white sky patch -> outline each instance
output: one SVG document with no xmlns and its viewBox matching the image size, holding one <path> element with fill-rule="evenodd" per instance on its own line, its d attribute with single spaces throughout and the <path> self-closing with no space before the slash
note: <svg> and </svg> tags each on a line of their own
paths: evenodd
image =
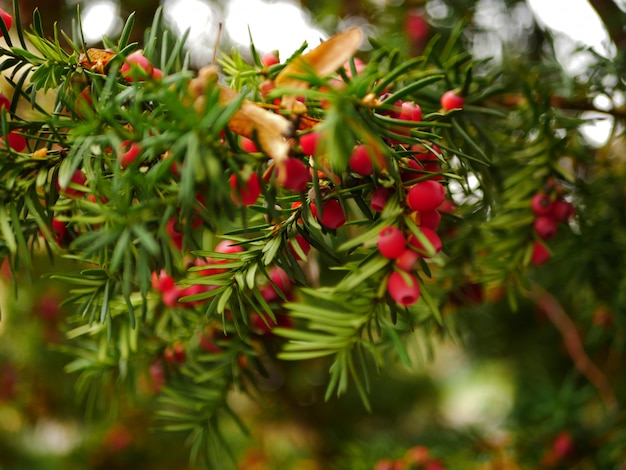
<svg viewBox="0 0 626 470">
<path fill-rule="evenodd" d="M 251 35 L 255 48 L 261 53 L 278 50 L 281 61 L 287 59 L 305 40 L 311 48 L 317 46 L 321 40 L 327 39 L 327 34 L 314 26 L 312 21 L 299 5 L 286 1 L 276 1 L 271 3 L 260 0 L 230 0 L 225 21 L 225 30 L 233 41 L 245 46 L 249 45 Z"/>
<path fill-rule="evenodd" d="M 87 3 L 81 14 L 84 38 L 86 43 L 93 43 L 101 41 L 103 36 L 113 36 L 121 31 L 122 23 L 120 17 L 120 7 L 118 1 L 106 0 L 100 0 Z"/>
<path fill-rule="evenodd" d="M 189 34 L 186 45 L 191 53 L 192 61 L 195 65 L 202 66 L 211 62 L 213 53 L 214 44 L 218 37 L 218 23 L 217 16 L 212 6 L 201 0 L 165 0 L 163 4 L 165 21 L 172 29 L 177 34 L 181 36 L 188 30 Z"/>
<path fill-rule="evenodd" d="M 586 0 L 526 0 L 529 6 L 536 16 L 538 23 L 567 36 L 575 42 L 592 47 L 597 53 L 607 56 L 613 56 L 614 52 L 607 32 L 602 22 L 596 12 Z"/>
</svg>

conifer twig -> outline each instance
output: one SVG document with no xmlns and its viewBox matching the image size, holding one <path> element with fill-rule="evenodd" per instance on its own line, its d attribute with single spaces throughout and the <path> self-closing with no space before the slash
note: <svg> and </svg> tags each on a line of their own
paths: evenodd
<svg viewBox="0 0 626 470">
<path fill-rule="evenodd" d="M 528 296 L 542 312 L 544 312 L 560 333 L 568 353 L 577 369 L 598 391 L 602 399 L 609 410 L 613 410 L 617 408 L 618 404 L 615 394 L 606 376 L 594 363 L 586 353 L 574 323 L 557 299 L 544 289 L 536 284 L 533 284 L 531 290 L 527 292 Z"/>
</svg>

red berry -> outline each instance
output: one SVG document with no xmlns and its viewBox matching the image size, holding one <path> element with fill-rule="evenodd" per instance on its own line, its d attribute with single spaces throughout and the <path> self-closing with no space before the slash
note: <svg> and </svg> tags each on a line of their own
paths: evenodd
<svg viewBox="0 0 626 470">
<path fill-rule="evenodd" d="M 166 271 L 162 269 L 158 272 L 154 271 L 152 272 L 151 281 L 152 287 L 157 290 L 163 293 L 170 290 L 175 287 L 175 281 L 173 277 L 169 275 Z"/>
<path fill-rule="evenodd" d="M 377 244 L 378 250 L 381 255 L 389 259 L 395 259 L 402 255 L 406 247 L 406 239 L 401 230 L 394 226 L 389 226 L 384 228 L 383 228 L 379 235 Z"/>
<path fill-rule="evenodd" d="M 341 205 L 337 199 L 331 199 L 323 203 L 322 209 L 321 220 L 318 216 L 317 208 L 315 203 L 311 203 L 310 207 L 313 214 L 323 226 L 332 229 L 337 229 L 344 225 L 346 221 L 345 215 L 341 206 Z"/>
<path fill-rule="evenodd" d="M 231 240 L 223 240 L 217 244 L 214 250 L 215 252 L 227 254 L 231 254 L 243 252 L 244 250 L 242 246 Z"/>
<path fill-rule="evenodd" d="M 254 141 L 246 137 L 242 136 L 241 139 L 241 148 L 245 151 L 250 153 L 254 153 L 259 151 Z"/>
<path fill-rule="evenodd" d="M 11 29 L 13 20 L 11 15 L 4 10 L 0 8 L 0 18 L 4 23 L 6 27 L 7 31 Z M 0 32 L 0 37 L 4 36 L 3 35 L 1 31 Z"/>
<path fill-rule="evenodd" d="M 120 70 L 122 75 L 129 82 L 145 79 L 152 76 L 153 72 L 153 67 L 149 60 L 143 55 L 141 51 L 135 51 L 127 57 Z"/>
<path fill-rule="evenodd" d="M 415 144 L 410 147 L 410 150 L 414 152 L 413 158 L 419 161 L 426 162 L 439 162 L 437 155 L 421 144 Z M 439 148 L 435 145 L 430 145 L 435 151 L 439 152 Z"/>
<path fill-rule="evenodd" d="M 445 467 L 443 463 L 438 459 L 431 459 L 426 462 L 424 466 L 424 470 L 445 470 Z"/>
<path fill-rule="evenodd" d="M 159 80 L 163 78 L 163 72 L 161 69 L 154 67 L 153 68 L 151 78 L 154 80 Z"/>
<path fill-rule="evenodd" d="M 17 130 L 13 130 L 8 133 L 7 137 L 7 141 L 9 146 L 13 151 L 17 152 L 21 152 L 25 150 L 27 146 L 27 142 L 26 137 L 18 133 Z"/>
<path fill-rule="evenodd" d="M 552 201 L 549 195 L 545 193 L 537 193 L 532 197 L 531 202 L 531 207 L 533 211 L 536 215 L 541 216 L 549 215 L 551 211 L 552 207 Z"/>
<path fill-rule="evenodd" d="M 182 231 L 178 218 L 174 216 L 169 219 L 166 227 L 166 231 L 172 242 L 175 247 L 180 250 L 182 249 L 184 235 Z"/>
<path fill-rule="evenodd" d="M 216 344 L 215 340 L 212 334 L 206 333 L 202 333 L 200 336 L 200 340 L 199 344 L 201 348 L 208 352 L 213 354 L 217 354 L 221 352 L 222 348 Z"/>
<path fill-rule="evenodd" d="M 554 453 L 559 459 L 563 459 L 569 456 L 574 450 L 574 446 L 572 438 L 569 432 L 562 432 L 557 436 L 553 442 L 552 447 Z"/>
<path fill-rule="evenodd" d="M 461 96 L 454 90 L 451 90 L 444 93 L 441 98 L 441 104 L 443 109 L 447 111 L 453 109 L 463 108 L 465 103 L 465 99 Z"/>
<path fill-rule="evenodd" d="M 547 249 L 544 245 L 538 242 L 534 242 L 533 249 L 531 257 L 531 261 L 533 264 L 538 266 L 543 264 L 549 260 L 551 256 L 550 252 Z"/>
<path fill-rule="evenodd" d="M 231 194 L 230 192 L 231 198 L 235 204 L 249 206 L 255 203 L 262 191 L 259 178 L 256 173 L 251 173 L 247 181 L 243 184 L 239 183 L 237 174 L 231 174 L 230 178 Z"/>
<path fill-rule="evenodd" d="M 57 186 L 60 192 L 67 197 L 77 197 L 85 193 L 84 190 L 73 187 L 73 185 L 84 186 L 87 180 L 85 174 L 80 170 L 76 170 L 70 180 L 70 184 L 65 188 L 61 188 L 59 183 L 57 180 Z"/>
<path fill-rule="evenodd" d="M 163 386 L 165 382 L 165 373 L 163 365 L 161 359 L 157 359 L 157 360 L 153 362 L 149 368 L 149 373 L 152 383 L 152 387 L 154 392 L 158 392 Z"/>
<path fill-rule="evenodd" d="M 405 30 L 410 40 L 415 43 L 420 44 L 424 42 L 428 36 L 429 32 L 429 26 L 421 11 L 417 9 L 411 9 L 408 13 L 404 24 Z"/>
<path fill-rule="evenodd" d="M 370 205 L 373 210 L 377 212 L 382 212 L 391 194 L 390 190 L 384 187 L 378 187 L 373 193 Z"/>
<path fill-rule="evenodd" d="M 403 306 L 408 306 L 412 305 L 418 301 L 420 297 L 420 287 L 417 278 L 410 273 L 406 272 L 402 273 L 395 271 L 391 273 L 388 281 L 387 288 L 389 294 L 395 302 Z"/>
<path fill-rule="evenodd" d="M 413 246 L 417 249 L 418 253 L 425 257 L 430 257 L 433 253 L 436 254 L 440 252 L 442 248 L 442 244 L 441 240 L 435 231 L 427 227 L 420 227 L 421 232 L 428 241 L 431 247 L 426 246 L 428 245 L 423 244 L 421 240 L 413 233 L 409 239 L 409 244 Z"/>
<path fill-rule="evenodd" d="M 310 251 L 311 247 L 309 243 L 303 236 L 299 235 L 295 235 L 294 239 L 289 241 L 290 250 L 294 257 L 298 261 L 302 259 L 301 257 L 293 247 L 294 242 L 296 243 L 302 252 L 307 256 Z"/>
<path fill-rule="evenodd" d="M 403 102 L 401 106 L 401 110 L 399 118 L 403 120 L 412 121 L 421 121 L 422 117 L 422 111 L 419 105 L 418 105 L 413 102 Z"/>
<path fill-rule="evenodd" d="M 63 245 L 63 241 L 67 233 L 67 226 L 65 222 L 61 221 L 54 217 L 51 222 L 51 226 L 52 230 L 55 235 L 54 239 L 59 245 Z"/>
<path fill-rule="evenodd" d="M 309 167 L 300 159 L 293 157 L 289 157 L 279 167 L 277 176 L 279 184 L 281 184 L 285 189 L 297 192 L 302 192 L 306 190 L 308 184 L 311 180 L 311 175 Z"/>
<path fill-rule="evenodd" d="M 271 80 L 265 80 L 259 84 L 259 91 L 262 97 L 266 98 L 269 93 L 274 89 L 275 89 L 275 82 Z"/>
<path fill-rule="evenodd" d="M 1 109 L 5 109 L 9 110 L 11 106 L 11 102 L 7 96 L 1 93 L 0 94 L 0 111 Z"/>
<path fill-rule="evenodd" d="M 554 219 L 559 222 L 564 222 L 571 218 L 574 214 L 574 207 L 571 203 L 561 199 L 557 199 L 552 203 L 549 214 Z"/>
<path fill-rule="evenodd" d="M 549 216 L 541 216 L 537 217 L 534 223 L 534 229 L 540 238 L 547 240 L 553 238 L 557 234 L 558 228 L 558 224 L 556 220 Z"/>
<path fill-rule="evenodd" d="M 422 227 L 427 227 L 436 230 L 440 224 L 441 218 L 441 213 L 437 210 L 431 210 L 429 211 L 422 211 L 418 213 L 419 217 L 419 221 L 418 225 Z"/>
<path fill-rule="evenodd" d="M 431 180 L 427 180 L 414 184 L 409 190 L 407 194 L 407 202 L 410 208 L 416 211 L 428 211 L 436 209 L 442 204 L 445 199 L 445 189 L 442 184 Z"/>
<path fill-rule="evenodd" d="M 370 176 L 373 172 L 373 165 L 371 149 L 370 147 L 366 145 L 360 144 L 355 147 L 352 153 L 349 161 L 349 165 L 352 170 L 357 173 L 363 176 Z"/>
<path fill-rule="evenodd" d="M 299 139 L 300 146 L 304 154 L 312 156 L 316 154 L 317 147 L 320 136 L 320 132 L 312 132 L 305 134 L 301 135 Z"/>
<path fill-rule="evenodd" d="M 410 464 L 421 465 L 425 463 L 429 460 L 429 456 L 430 452 L 428 447 L 422 445 L 418 445 L 407 449 L 405 456 L 405 460 Z"/>
<path fill-rule="evenodd" d="M 284 294 L 289 294 L 293 286 L 293 282 L 285 271 L 281 268 L 274 266 L 269 270 L 269 278 L 272 283 L 267 283 L 269 284 L 260 290 L 262 297 L 268 302 L 279 301 L 281 298 L 276 289 L 277 288 Z"/>
<path fill-rule="evenodd" d="M 261 57 L 261 61 L 262 63 L 265 67 L 269 67 L 273 65 L 279 64 L 280 62 L 277 51 L 274 51 L 263 54 Z"/>
<path fill-rule="evenodd" d="M 141 152 L 141 147 L 140 143 L 127 141 L 123 141 L 118 151 L 120 166 L 124 169 L 130 166 L 134 162 Z"/>
<path fill-rule="evenodd" d="M 396 266 L 404 271 L 411 271 L 415 265 L 420 256 L 414 249 L 406 248 L 402 254 L 396 259 Z"/>
</svg>

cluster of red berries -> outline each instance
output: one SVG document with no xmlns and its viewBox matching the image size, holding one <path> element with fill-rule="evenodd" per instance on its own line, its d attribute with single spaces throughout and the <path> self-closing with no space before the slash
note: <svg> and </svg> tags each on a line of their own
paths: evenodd
<svg viewBox="0 0 626 470">
<path fill-rule="evenodd" d="M 379 460 L 374 466 L 374 470 L 445 470 L 445 467 L 441 460 L 431 457 L 429 449 L 425 446 L 419 445 L 408 449 L 402 458 L 394 459 L 389 459 L 387 458 Z"/>
<path fill-rule="evenodd" d="M 419 283 L 412 271 L 418 259 L 432 257 L 442 250 L 442 242 L 436 231 L 441 221 L 441 215 L 439 209 L 446 200 L 446 192 L 444 187 L 439 181 L 439 165 L 437 157 L 423 146 L 412 146 L 413 155 L 404 161 L 401 170 L 401 179 L 407 183 L 405 204 L 410 213 L 410 217 L 418 228 L 417 232 L 404 230 L 392 225 L 383 228 L 378 237 L 377 245 L 379 253 L 386 258 L 395 261 L 394 271 L 389 276 L 387 289 L 394 301 L 403 306 L 409 306 L 417 302 L 420 297 Z M 390 194 L 388 190 L 379 188 L 373 193 L 372 206 L 375 210 L 382 211 Z M 412 184 L 418 173 L 421 171 L 423 179 Z"/>
<path fill-rule="evenodd" d="M 574 208 L 572 204 L 564 199 L 562 192 L 560 187 L 553 183 L 548 183 L 543 190 L 535 194 L 531 200 L 531 208 L 535 215 L 534 225 L 533 223 L 534 233 L 543 241 L 535 241 L 533 247 L 531 258 L 531 262 L 536 265 L 540 265 L 548 261 L 550 257 L 550 253 L 544 243 L 557 235 L 559 224 L 567 222 L 574 214 Z"/>
</svg>

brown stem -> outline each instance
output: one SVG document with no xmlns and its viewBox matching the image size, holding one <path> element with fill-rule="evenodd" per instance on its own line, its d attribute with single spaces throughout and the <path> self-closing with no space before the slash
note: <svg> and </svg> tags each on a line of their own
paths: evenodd
<svg viewBox="0 0 626 470">
<path fill-rule="evenodd" d="M 598 14 L 604 24 L 611 39 L 619 50 L 626 45 L 626 30 L 623 28 L 626 21 L 626 14 L 620 10 L 614 1 L 610 0 L 589 0 L 589 2 Z"/>
<path fill-rule="evenodd" d="M 616 410 L 618 403 L 615 394 L 606 376 L 593 362 L 586 353 L 577 331 L 575 325 L 556 298 L 539 286 L 534 284 L 531 291 L 527 292 L 528 297 L 544 312 L 557 329 L 561 335 L 568 353 L 577 369 L 597 390 L 605 404 L 609 410 Z"/>
</svg>

